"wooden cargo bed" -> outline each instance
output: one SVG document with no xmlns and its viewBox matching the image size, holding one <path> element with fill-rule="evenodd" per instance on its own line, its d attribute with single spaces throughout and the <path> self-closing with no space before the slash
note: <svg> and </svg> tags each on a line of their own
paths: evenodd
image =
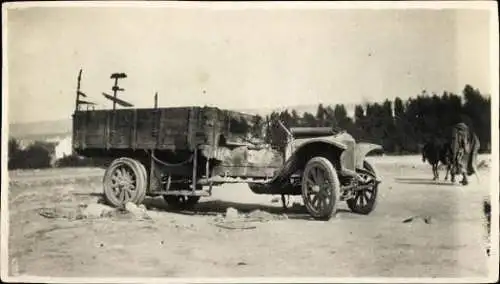
<svg viewBox="0 0 500 284">
<path fill-rule="evenodd" d="M 256 116 L 232 111 L 225 111 L 211 107 L 181 107 L 177 108 L 163 108 L 129 109 L 76 111 L 73 116 L 73 147 L 77 153 L 89 149 L 109 150 L 118 149 L 124 150 L 128 149 L 135 150 L 154 150 L 191 151 L 196 147 L 203 145 L 215 147 L 222 145 L 228 145 L 242 142 L 249 137 L 256 139 L 263 138 L 260 124 L 264 122 Z"/>
<path fill-rule="evenodd" d="M 88 148 L 103 149 L 189 149 L 194 131 L 198 126 L 197 109 L 193 108 L 170 108 L 166 109 L 132 109 L 108 110 L 82 111 L 75 112 L 73 120 L 73 146 L 76 151 Z"/>
</svg>

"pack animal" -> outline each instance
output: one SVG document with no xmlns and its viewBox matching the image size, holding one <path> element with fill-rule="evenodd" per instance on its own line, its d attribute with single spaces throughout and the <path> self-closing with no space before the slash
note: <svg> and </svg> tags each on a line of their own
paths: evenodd
<svg viewBox="0 0 500 284">
<path fill-rule="evenodd" d="M 433 180 L 439 180 L 439 163 L 440 163 L 446 166 L 446 173 L 445 180 L 447 180 L 451 169 L 451 156 L 452 154 L 451 149 L 451 145 L 449 142 L 441 143 L 434 141 L 430 141 L 424 145 L 422 153 L 422 161 L 424 162 L 428 161 L 432 167 L 433 176 Z"/>
<path fill-rule="evenodd" d="M 453 126 L 452 132 L 451 143 L 451 181 L 455 183 L 455 176 L 459 175 L 463 176 L 461 183 L 466 186 L 468 183 L 467 177 L 477 173 L 477 158 L 480 145 L 480 142 L 476 134 L 464 123 L 458 123 Z"/>
</svg>

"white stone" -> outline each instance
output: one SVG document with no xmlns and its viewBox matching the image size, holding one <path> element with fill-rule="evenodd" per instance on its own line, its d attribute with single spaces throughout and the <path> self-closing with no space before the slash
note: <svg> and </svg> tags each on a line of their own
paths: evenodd
<svg viewBox="0 0 500 284">
<path fill-rule="evenodd" d="M 114 210 L 114 209 L 106 205 L 97 203 L 91 203 L 93 204 L 88 204 L 87 207 L 83 208 L 82 211 L 82 215 L 86 218 L 97 218 L 102 217 L 110 212 Z"/>
<path fill-rule="evenodd" d="M 231 207 L 227 208 L 225 216 L 226 219 L 237 219 L 238 217 L 238 211 L 234 208 Z"/>
</svg>

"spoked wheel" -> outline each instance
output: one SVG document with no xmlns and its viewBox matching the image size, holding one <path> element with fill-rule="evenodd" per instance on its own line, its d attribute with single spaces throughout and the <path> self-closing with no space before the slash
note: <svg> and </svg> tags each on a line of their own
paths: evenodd
<svg viewBox="0 0 500 284">
<path fill-rule="evenodd" d="M 302 182 L 302 196 L 306 207 L 312 217 L 318 220 L 329 220 L 336 212 L 337 205 L 339 200 L 340 185 L 335 168 L 329 160 L 323 157 L 315 157 L 308 162 L 303 173 Z"/>
<path fill-rule="evenodd" d="M 371 165 L 366 161 L 364 161 L 364 171 L 359 171 L 358 173 L 362 180 L 359 184 L 363 186 L 369 186 L 362 189 L 356 191 L 353 198 L 347 200 L 347 204 L 351 211 L 355 213 L 366 215 L 370 213 L 375 209 L 377 200 L 378 188 L 378 183 L 376 180 L 376 173 L 372 165 Z"/>
<path fill-rule="evenodd" d="M 148 176 L 146 168 L 142 163 L 134 160 L 131 160 L 137 163 L 139 168 L 140 168 L 143 178 L 144 182 L 144 189 L 139 192 L 141 194 L 137 196 L 135 204 L 141 204 L 144 200 L 146 196 L 148 189 L 149 184 L 148 183 Z"/>
<path fill-rule="evenodd" d="M 120 207 L 124 205 L 128 202 L 139 204 L 144 200 L 146 193 L 146 171 L 143 165 L 138 161 L 128 158 L 120 158 L 113 161 L 106 171 L 103 178 L 104 195 L 106 200 L 111 206 Z"/>
<path fill-rule="evenodd" d="M 200 196 L 193 196 L 173 195 L 163 195 L 164 199 L 167 203 L 167 204 L 175 209 L 181 209 L 179 210 L 187 209 L 191 209 L 197 204 L 200 199 Z"/>
</svg>

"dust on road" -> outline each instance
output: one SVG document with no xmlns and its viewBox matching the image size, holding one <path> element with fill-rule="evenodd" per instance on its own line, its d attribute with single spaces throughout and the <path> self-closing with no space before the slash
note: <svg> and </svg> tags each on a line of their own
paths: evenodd
<svg viewBox="0 0 500 284">
<path fill-rule="evenodd" d="M 313 221 L 304 209 L 295 207 L 284 213 L 280 204 L 272 203 L 272 196 L 255 195 L 244 185 L 229 185 L 214 189 L 212 197 L 200 200 L 196 212 L 170 212 L 161 198 L 148 198 L 145 203 L 147 218 L 137 218 L 136 214 L 108 214 L 92 216 L 88 208 L 96 208 L 101 192 L 102 169 L 71 169 L 42 171 L 35 173 L 12 173 L 9 191 L 10 228 L 9 245 L 10 274 L 35 276 L 128 277 L 330 277 L 486 277 L 488 273 L 484 241 L 485 234 L 482 201 L 489 193 L 489 168 L 481 167 L 478 181 L 473 177 L 468 187 L 443 182 L 433 182 L 430 167 L 416 158 L 393 157 L 389 158 L 371 158 L 383 178 L 377 209 L 368 216 L 352 214 L 342 202 L 337 217 L 327 222 Z M 264 216 L 245 223 L 247 228 L 233 230 L 218 226 L 228 208 L 235 208 L 238 214 L 232 217 Z M 48 218 L 39 212 L 44 208 L 61 218 Z M 83 216 L 60 214 L 78 209 Z"/>
</svg>

